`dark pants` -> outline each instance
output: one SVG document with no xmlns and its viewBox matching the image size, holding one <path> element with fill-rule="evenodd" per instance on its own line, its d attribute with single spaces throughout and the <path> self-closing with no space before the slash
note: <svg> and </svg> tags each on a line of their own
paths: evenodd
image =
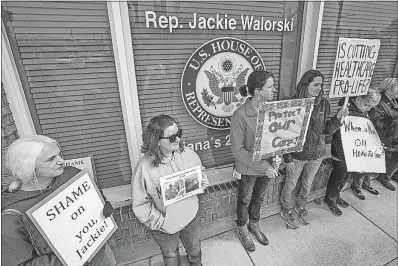
<svg viewBox="0 0 398 266">
<path fill-rule="evenodd" d="M 260 218 L 260 212 L 263 200 L 267 190 L 270 180 L 267 176 L 242 175 L 240 180 L 238 180 L 239 187 L 238 188 L 237 216 L 237 226 L 243 226 L 247 223 L 249 219 L 253 222 L 258 222 Z"/>
<path fill-rule="evenodd" d="M 340 193 L 342 189 L 347 181 L 351 173 L 347 173 L 347 168 L 345 162 L 334 160 L 333 159 L 332 167 L 333 165 L 333 169 L 330 175 L 327 186 L 325 198 L 327 200 L 330 202 L 336 203 L 336 200 L 340 197 Z"/>
<path fill-rule="evenodd" d="M 182 230 L 174 234 L 169 234 L 156 230 L 149 230 L 154 240 L 159 246 L 161 250 L 164 262 L 166 266 L 182 266 L 178 247 L 179 239 L 181 238 L 182 243 L 186 250 L 187 254 L 188 261 L 191 266 L 201 266 L 201 247 L 199 235 L 200 225 L 200 219 L 198 213 L 195 218 Z"/>
<path fill-rule="evenodd" d="M 385 181 L 389 181 L 394 174 L 395 173 L 398 171 L 398 152 L 386 152 L 386 173 L 384 174 L 379 174 L 378 178 L 377 179 L 382 182 Z"/>
<path fill-rule="evenodd" d="M 353 179 L 351 184 L 351 188 L 353 188 L 361 190 L 361 186 L 366 187 L 370 187 L 370 178 L 371 174 L 367 173 L 352 173 L 352 179 Z M 361 179 L 363 178 L 362 185 L 361 183 Z"/>
</svg>

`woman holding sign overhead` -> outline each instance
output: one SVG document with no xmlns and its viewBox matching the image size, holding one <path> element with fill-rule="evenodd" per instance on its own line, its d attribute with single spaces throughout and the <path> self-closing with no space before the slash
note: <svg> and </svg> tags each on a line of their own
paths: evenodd
<svg viewBox="0 0 398 266">
<path fill-rule="evenodd" d="M 259 242 L 264 245 L 268 245 L 268 240 L 265 235 L 261 232 L 259 225 L 260 213 L 261 206 L 271 178 L 275 178 L 278 174 L 277 169 L 273 167 L 271 161 L 265 160 L 257 161 L 253 161 L 253 153 L 259 102 L 272 101 L 275 92 L 273 76 L 270 72 L 262 71 L 253 71 L 248 78 L 247 84 L 239 89 L 242 96 L 249 96 L 243 105 L 239 106 L 232 116 L 231 120 L 230 135 L 232 152 L 235 162 L 235 171 L 241 176 L 238 182 L 237 222 L 237 234 L 246 250 L 251 251 L 255 251 L 255 246 L 248 232 L 252 232 Z"/>
<path fill-rule="evenodd" d="M 282 191 L 281 198 L 282 209 L 280 213 L 288 228 L 296 229 L 298 225 L 294 218 L 292 211 L 293 207 L 303 225 L 309 223 L 304 219 L 308 213 L 305 207 L 312 183 L 326 153 L 325 134 L 333 134 L 341 126 L 345 116 L 349 114 L 346 107 L 340 109 L 335 116 L 329 119 L 331 113 L 329 101 L 323 96 L 324 92 L 323 88 L 324 76 L 317 70 L 309 70 L 303 74 L 297 86 L 296 92 L 292 99 L 297 99 L 315 97 L 314 107 L 307 130 L 306 140 L 302 152 L 290 153 L 291 157 L 287 161 L 288 163 L 293 162 L 293 166 L 287 175 L 285 184 Z M 301 187 L 297 201 L 292 193 L 301 174 L 302 178 Z"/>
<path fill-rule="evenodd" d="M 23 137 L 13 142 L 9 147 L 6 154 L 6 165 L 9 169 L 14 177 L 14 181 L 9 185 L 7 191 L 2 192 L 2 234 L 2 254 L 1 265 L 9 266 L 20 265 L 37 265 L 48 266 L 63 265 L 39 231 L 27 216 L 25 212 L 41 201 L 81 171 L 73 167 L 63 167 L 64 161 L 61 153 L 59 144 L 54 140 L 46 136 L 38 135 L 37 136 Z M 111 266 L 116 265 L 114 255 L 108 244 L 105 244 L 92 259 L 91 262 L 86 262 L 85 265 Z M 108 217 L 112 215 L 113 209 L 110 203 L 106 201 L 103 211 L 103 216 Z M 76 247 L 69 247 L 74 251 Z"/>
<path fill-rule="evenodd" d="M 132 207 L 136 216 L 149 230 L 154 240 L 159 246 L 166 266 L 174 266 L 181 265 L 180 256 L 178 246 L 180 238 L 186 250 L 189 264 L 196 266 L 201 265 L 201 249 L 199 235 L 200 223 L 198 197 L 194 195 L 165 206 L 162 193 L 167 195 L 167 191 L 162 191 L 160 182 L 160 178 L 197 166 L 202 166 L 201 161 L 198 155 L 188 147 L 184 147 L 181 141 L 182 131 L 177 125 L 175 120 L 171 117 L 167 115 L 161 115 L 151 119 L 148 125 L 142 134 L 143 140 L 141 151 L 144 155 L 138 163 L 134 171 L 131 184 L 132 186 Z M 202 186 L 204 190 L 208 185 L 208 181 L 206 175 L 202 173 Z M 165 186 L 164 190 L 169 187 Z M 176 181 L 173 185 L 177 185 Z"/>
</svg>

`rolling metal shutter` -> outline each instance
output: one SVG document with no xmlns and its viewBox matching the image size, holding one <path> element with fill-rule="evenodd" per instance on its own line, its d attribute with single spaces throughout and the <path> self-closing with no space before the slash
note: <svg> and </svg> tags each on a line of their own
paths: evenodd
<svg viewBox="0 0 398 266">
<path fill-rule="evenodd" d="M 380 49 L 376 65 L 372 79 L 371 86 L 376 86 L 384 79 L 393 76 L 394 70 L 397 64 L 398 50 L 398 20 L 397 16 L 398 12 L 398 2 L 394 1 L 390 2 L 333 1 L 325 1 L 318 56 L 317 67 L 325 76 L 325 81 L 324 86 L 325 90 L 325 94 L 328 94 L 331 84 L 338 41 L 338 37 L 372 39 L 380 39 L 381 43 Z M 336 112 L 338 102 L 340 98 L 330 99 L 330 102 Z"/>
<path fill-rule="evenodd" d="M 284 2 L 202 2 L 162 1 L 158 2 L 128 1 L 129 13 L 132 31 L 132 39 L 135 62 L 139 101 L 143 129 L 152 117 L 163 113 L 173 116 L 183 129 L 183 142 L 196 144 L 209 141 L 211 149 L 201 149 L 199 144 L 197 151 L 205 167 L 215 167 L 229 164 L 233 162 L 230 146 L 226 145 L 229 138 L 229 130 L 216 130 L 204 127 L 193 119 L 185 108 L 181 94 L 181 77 L 186 63 L 195 50 L 208 41 L 217 38 L 226 36 L 243 40 L 253 46 L 261 56 L 264 62 L 266 69 L 274 73 L 275 86 L 278 90 L 282 48 L 282 32 L 273 31 L 243 31 L 240 25 L 240 15 L 252 15 L 259 17 L 263 16 L 271 20 L 280 20 L 284 14 Z M 197 16 L 214 17 L 218 14 L 236 18 L 238 24 L 236 30 L 202 30 L 196 29 L 192 30 L 187 27 L 170 32 L 168 28 L 164 29 L 158 28 L 147 28 L 145 21 L 145 11 L 154 11 L 161 15 L 177 15 L 180 21 L 187 21 L 192 19 L 192 14 L 196 12 Z M 214 139 L 221 139 L 222 146 L 218 148 L 214 147 Z"/>
<path fill-rule="evenodd" d="M 23 70 L 26 75 L 28 88 L 27 95 L 31 95 L 38 118 L 42 133 L 59 141 L 66 159 L 85 157 L 93 154 L 95 161 L 95 165 L 100 187 L 104 188 L 129 183 L 131 176 L 131 168 L 126 139 L 119 92 L 106 2 L 6 2 L 2 1 L 2 6 L 9 19 L 4 21 L 12 40 L 16 45 L 14 52 L 19 52 Z"/>
</svg>

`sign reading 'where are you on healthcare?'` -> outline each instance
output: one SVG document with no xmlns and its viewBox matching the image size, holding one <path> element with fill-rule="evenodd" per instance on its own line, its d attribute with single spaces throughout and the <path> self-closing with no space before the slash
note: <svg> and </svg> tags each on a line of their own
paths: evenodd
<svg viewBox="0 0 398 266">
<path fill-rule="evenodd" d="M 346 116 L 343 124 L 340 129 L 342 142 L 347 169 L 349 172 L 380 173 L 386 173 L 385 154 L 381 141 L 372 122 L 367 118 L 351 116 Z"/>
<path fill-rule="evenodd" d="M 43 200 L 27 211 L 28 215 L 63 264 L 69 266 L 82 266 L 86 261 L 90 261 L 116 230 L 117 226 L 112 216 L 107 218 L 103 216 L 102 212 L 104 205 L 103 199 L 93 179 L 87 171 L 83 170 Z"/>
</svg>

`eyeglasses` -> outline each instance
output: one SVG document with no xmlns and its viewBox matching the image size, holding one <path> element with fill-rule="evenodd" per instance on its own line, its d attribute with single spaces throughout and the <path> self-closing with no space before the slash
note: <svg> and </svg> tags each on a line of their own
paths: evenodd
<svg viewBox="0 0 398 266">
<path fill-rule="evenodd" d="M 170 143 L 174 143 L 175 142 L 177 137 L 180 138 L 182 137 L 182 129 L 179 129 L 177 133 L 167 137 L 160 137 L 160 139 L 169 139 Z"/>
</svg>

